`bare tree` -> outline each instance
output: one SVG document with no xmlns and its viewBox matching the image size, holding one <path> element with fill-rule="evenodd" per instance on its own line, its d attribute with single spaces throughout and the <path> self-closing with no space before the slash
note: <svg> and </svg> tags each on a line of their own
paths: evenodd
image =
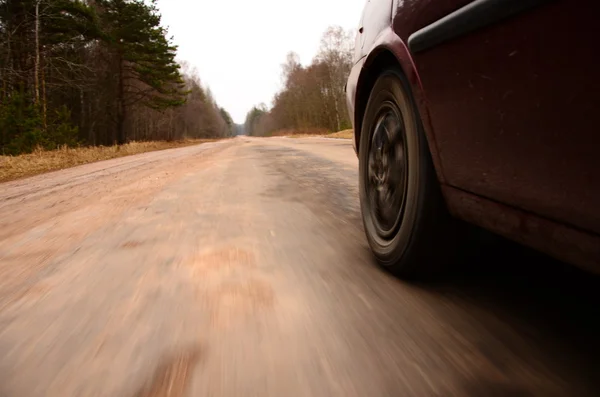
<svg viewBox="0 0 600 397">
<path fill-rule="evenodd" d="M 306 67 L 302 66 L 296 53 L 291 52 L 286 56 L 286 60 L 282 65 L 282 89 L 274 96 L 272 109 L 268 112 L 257 112 L 257 108 L 252 109 L 248 114 L 246 125 L 246 129 L 254 134 L 268 134 L 281 129 L 292 129 L 298 131 L 309 131 L 317 129 L 323 129 L 331 131 L 349 128 L 351 124 L 346 110 L 344 88 L 347 77 L 350 71 L 353 45 L 352 32 L 346 32 L 340 27 L 335 26 L 327 29 L 322 36 L 319 51 L 312 63 Z"/>
</svg>

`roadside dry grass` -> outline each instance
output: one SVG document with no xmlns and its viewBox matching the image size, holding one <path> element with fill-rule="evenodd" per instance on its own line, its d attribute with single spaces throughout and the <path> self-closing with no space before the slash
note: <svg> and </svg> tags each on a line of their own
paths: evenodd
<svg viewBox="0 0 600 397">
<path fill-rule="evenodd" d="M 168 142 L 164 141 L 142 142 L 131 142 L 123 145 L 71 148 L 64 147 L 60 149 L 51 151 L 37 150 L 30 154 L 25 154 L 17 156 L 0 156 L 0 182 L 8 181 L 52 171 L 89 163 L 141 153 L 193 145 L 213 141 L 209 139 L 194 139 Z"/>
<path fill-rule="evenodd" d="M 353 137 L 353 131 L 352 129 L 349 129 L 345 130 L 326 135 L 326 137 L 331 138 L 348 139 L 352 139 Z"/>
<path fill-rule="evenodd" d="M 290 138 L 300 138 L 317 137 L 321 137 L 341 139 L 352 139 L 353 135 L 353 130 L 351 129 L 331 133 L 327 131 L 321 131 L 310 133 L 312 132 L 302 133 L 278 134 L 276 136 L 286 136 Z"/>
<path fill-rule="evenodd" d="M 313 128 L 309 128 L 307 129 L 285 129 L 276 131 L 270 134 L 270 136 L 281 136 L 297 138 L 306 137 L 317 137 L 326 135 L 331 133 L 327 129 Z"/>
</svg>

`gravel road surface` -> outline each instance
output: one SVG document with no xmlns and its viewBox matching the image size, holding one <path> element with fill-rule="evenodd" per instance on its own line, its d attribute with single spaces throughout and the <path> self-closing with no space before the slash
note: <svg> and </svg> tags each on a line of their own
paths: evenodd
<svg viewBox="0 0 600 397">
<path fill-rule="evenodd" d="M 312 138 L 303 139 L 238 137 L 230 140 L 115 159 L 2 184 L 0 191 L 0 397 L 104 396 L 109 397 L 257 396 L 375 397 L 384 396 L 600 396 L 599 279 L 507 243 L 496 243 L 475 252 L 446 279 L 432 284 L 411 284 L 395 279 L 374 265 L 364 238 L 357 195 L 357 161 L 349 141 Z"/>
</svg>

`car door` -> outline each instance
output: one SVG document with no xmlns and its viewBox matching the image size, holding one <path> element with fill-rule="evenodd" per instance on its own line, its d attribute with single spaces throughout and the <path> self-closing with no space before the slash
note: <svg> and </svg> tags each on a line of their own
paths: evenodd
<svg viewBox="0 0 600 397">
<path fill-rule="evenodd" d="M 423 7 L 436 8 L 436 1 L 398 1 L 421 5 L 419 15 L 402 13 L 393 21 L 398 32 L 413 28 L 408 43 L 424 89 L 444 175 L 448 184 L 463 190 L 593 232 L 600 233 L 600 141 L 596 119 L 600 109 L 599 96 L 600 90 L 598 46 L 595 26 L 600 9 L 598 2 L 591 0 L 572 1 L 478 0 L 450 13 L 465 1 L 440 1 L 450 14 L 443 19 L 429 20 L 428 25 L 414 26 L 409 21 L 423 21 L 423 15 L 434 15 Z"/>
</svg>

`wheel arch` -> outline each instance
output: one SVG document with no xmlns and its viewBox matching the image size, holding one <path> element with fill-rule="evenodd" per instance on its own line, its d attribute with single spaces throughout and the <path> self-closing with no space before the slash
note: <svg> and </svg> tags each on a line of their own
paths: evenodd
<svg viewBox="0 0 600 397">
<path fill-rule="evenodd" d="M 427 140 L 438 179 L 443 184 L 445 180 L 442 170 L 434 134 L 423 88 L 410 52 L 404 42 L 390 29 L 386 29 L 375 43 L 364 63 L 357 82 L 355 98 L 354 119 L 354 142 L 358 154 L 363 119 L 368 100 L 376 80 L 383 71 L 390 68 L 397 68 L 408 79 L 413 96 L 415 100 L 424 131 Z"/>
<path fill-rule="evenodd" d="M 370 94 L 379 75 L 386 69 L 400 66 L 398 61 L 391 51 L 383 47 L 377 49 L 372 53 L 368 57 L 359 76 L 356 93 L 356 97 L 354 117 L 355 132 L 354 137 L 357 150 L 358 151 L 363 120 L 367 104 Z"/>
</svg>

